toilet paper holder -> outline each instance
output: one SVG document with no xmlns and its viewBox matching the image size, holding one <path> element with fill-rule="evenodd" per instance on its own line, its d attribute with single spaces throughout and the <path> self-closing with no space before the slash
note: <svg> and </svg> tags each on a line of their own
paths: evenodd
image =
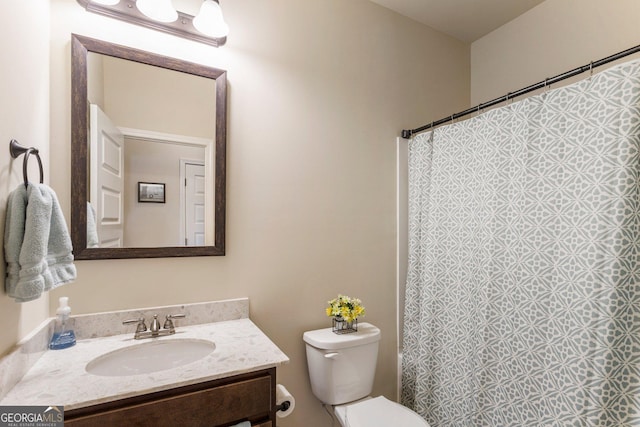
<svg viewBox="0 0 640 427">
<path fill-rule="evenodd" d="M 295 399 L 293 395 L 281 384 L 276 384 L 276 392 L 275 413 L 277 417 L 281 418 L 289 416 L 293 411 L 295 407 Z"/>
<path fill-rule="evenodd" d="M 291 405 L 290 401 L 285 401 L 278 405 L 276 407 L 276 412 L 281 411 L 285 411 L 289 409 Z"/>
</svg>

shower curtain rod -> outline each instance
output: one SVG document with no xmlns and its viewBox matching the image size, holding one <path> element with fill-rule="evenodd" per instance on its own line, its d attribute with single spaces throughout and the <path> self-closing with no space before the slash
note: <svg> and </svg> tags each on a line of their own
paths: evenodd
<svg viewBox="0 0 640 427">
<path fill-rule="evenodd" d="M 437 126 L 446 123 L 489 107 L 493 106 L 538 89 L 544 88 L 550 85 L 585 72 L 635 53 L 640 52 L 640 45 L 636 46 L 599 60 L 574 69 L 529 86 L 487 102 L 479 104 L 476 106 L 428 124 L 415 129 L 407 130 L 402 130 L 402 138 L 407 139 L 411 138 L 414 134 L 419 133 Z"/>
</svg>

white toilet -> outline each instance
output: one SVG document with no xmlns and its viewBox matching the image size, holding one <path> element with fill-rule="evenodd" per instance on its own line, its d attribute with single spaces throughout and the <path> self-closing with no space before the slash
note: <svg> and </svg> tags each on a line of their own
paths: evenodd
<svg viewBox="0 0 640 427">
<path fill-rule="evenodd" d="M 357 332 L 345 334 L 335 334 L 330 327 L 306 332 L 302 336 L 306 344 L 306 351 L 311 384 L 314 395 L 326 405 L 332 405 L 335 417 L 343 427 L 373 427 L 378 426 L 429 427 L 428 423 L 417 414 L 409 409 L 382 396 L 374 398 L 370 397 L 374 380 L 380 334 L 380 329 L 368 323 L 359 323 Z"/>
</svg>

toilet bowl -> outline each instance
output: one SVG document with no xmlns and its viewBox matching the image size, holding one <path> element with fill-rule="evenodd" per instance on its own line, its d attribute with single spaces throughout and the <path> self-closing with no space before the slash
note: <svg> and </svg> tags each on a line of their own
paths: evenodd
<svg viewBox="0 0 640 427">
<path fill-rule="evenodd" d="M 374 380 L 380 334 L 380 329 L 369 323 L 360 323 L 357 332 L 345 334 L 336 334 L 329 328 L 307 331 L 302 335 L 306 345 L 307 360 L 313 394 L 328 407 L 332 407 L 335 419 L 344 427 L 374 427 L 378 426 L 429 427 L 428 423 L 413 411 L 382 396 L 370 398 Z"/>
<path fill-rule="evenodd" d="M 334 406 L 335 417 L 343 427 L 363 427 L 386 426 L 419 427 L 429 427 L 428 423 L 416 413 L 408 408 L 402 405 L 387 399 L 383 396 L 366 399 L 351 404 Z"/>
</svg>

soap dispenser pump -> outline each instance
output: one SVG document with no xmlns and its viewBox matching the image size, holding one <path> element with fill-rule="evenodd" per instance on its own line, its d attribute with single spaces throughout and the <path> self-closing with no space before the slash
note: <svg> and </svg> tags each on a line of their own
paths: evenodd
<svg viewBox="0 0 640 427">
<path fill-rule="evenodd" d="M 68 305 L 68 297 L 59 297 L 59 306 L 56 312 L 57 315 L 54 332 L 49 345 L 50 349 L 55 350 L 64 349 L 72 346 L 76 344 L 75 332 L 68 327 L 67 323 L 71 309 Z"/>
</svg>

